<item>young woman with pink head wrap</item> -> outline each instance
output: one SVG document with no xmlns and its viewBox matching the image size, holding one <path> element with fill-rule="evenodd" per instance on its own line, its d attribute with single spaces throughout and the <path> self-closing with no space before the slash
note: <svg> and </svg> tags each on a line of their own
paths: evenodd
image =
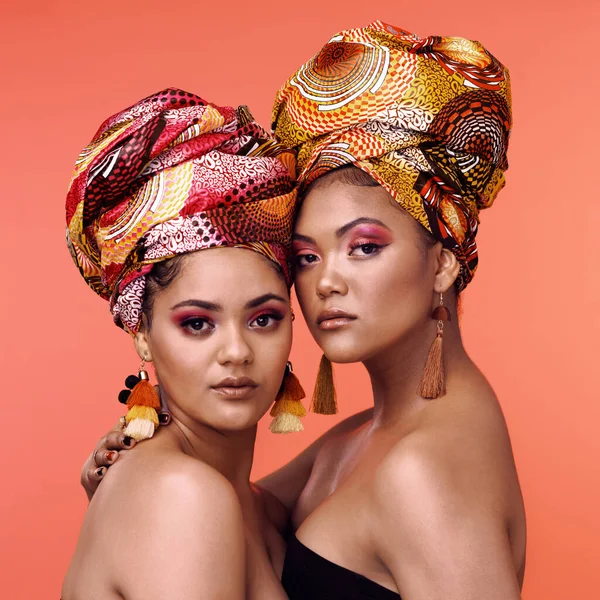
<svg viewBox="0 0 600 600">
<path fill-rule="evenodd" d="M 296 201 L 293 153 L 278 143 L 255 122 L 245 108 L 219 107 L 183 90 L 168 89 L 144 99 L 107 120 L 78 158 L 67 198 L 67 241 L 75 264 L 90 287 L 109 302 L 114 321 L 131 335 L 143 366 L 127 398 L 126 434 L 129 440 L 145 441 L 128 460 L 119 461 L 91 502 L 63 588 L 62 600 L 85 598 L 164 600 L 168 598 L 285 598 L 270 562 L 283 559 L 284 546 L 268 495 L 249 482 L 258 419 L 271 409 L 275 431 L 298 430 L 302 393 L 287 364 L 292 338 L 290 247 Z M 156 431 L 161 402 L 169 410 L 171 425 Z M 158 394 L 149 382 L 143 363 L 152 361 L 158 381 Z M 92 337 L 89 352 L 99 369 L 108 356 L 95 357 Z M 86 406 L 77 408 L 83 419 Z"/>
</svg>

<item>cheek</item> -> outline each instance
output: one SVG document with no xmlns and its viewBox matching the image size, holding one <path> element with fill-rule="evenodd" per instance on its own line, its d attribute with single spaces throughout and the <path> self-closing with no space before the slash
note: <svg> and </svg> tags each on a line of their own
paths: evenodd
<svg viewBox="0 0 600 600">
<path fill-rule="evenodd" d="M 423 287 L 425 264 L 419 252 L 407 252 L 400 248 L 382 255 L 381 260 L 374 262 L 373 268 L 367 272 L 365 284 L 369 285 L 380 299 L 392 302 L 396 302 L 421 291 Z"/>
<path fill-rule="evenodd" d="M 308 280 L 304 274 L 302 275 L 296 275 L 294 286 L 295 292 L 302 311 L 303 311 L 304 313 L 307 299 L 307 294 L 309 287 Z"/>
<path fill-rule="evenodd" d="M 273 371 L 278 372 L 280 366 L 282 371 L 289 357 L 292 343 L 292 329 L 291 318 L 281 323 L 277 331 L 273 333 L 258 334 L 253 346 L 254 362 L 258 364 L 266 379 L 277 379 L 277 377 L 273 377 Z"/>
<path fill-rule="evenodd" d="M 206 371 L 207 358 L 209 346 L 201 341 L 181 335 L 179 331 L 174 330 L 172 324 L 162 327 L 157 323 L 153 328 L 149 337 L 151 344 L 155 369 L 160 380 L 168 395 L 172 397 L 178 397 L 187 390 L 198 387 L 198 382 L 201 378 L 201 374 Z"/>
<path fill-rule="evenodd" d="M 403 249 L 399 248 L 396 252 L 389 253 L 383 260 L 366 274 L 361 286 L 364 291 L 363 297 L 369 313 L 376 321 L 384 321 L 388 332 L 397 334 L 399 330 L 406 330 L 417 324 L 429 313 L 434 279 L 434 272 L 430 270 L 425 256 L 416 248 Z"/>
<path fill-rule="evenodd" d="M 355 310 L 360 317 L 360 326 L 355 329 L 361 344 L 371 345 L 367 340 L 388 344 L 392 340 L 403 336 L 415 327 L 419 327 L 424 317 L 430 309 L 433 279 L 428 272 L 426 257 L 409 243 L 386 248 L 376 259 L 350 263 L 347 277 L 349 294 L 348 310 Z"/>
<path fill-rule="evenodd" d="M 283 373 L 290 354 L 292 342 L 292 330 L 291 319 L 286 323 L 282 323 L 278 331 L 273 334 L 262 334 L 253 344 L 254 361 L 250 368 L 253 378 L 261 383 L 262 392 L 261 396 L 256 398 L 254 405 L 251 409 L 252 418 L 257 420 L 261 418 L 269 408 L 273 402 L 281 385 Z"/>
<path fill-rule="evenodd" d="M 322 308 L 318 304 L 317 286 L 319 274 L 319 269 L 311 269 L 297 273 L 295 283 L 295 291 L 301 310 L 307 321 L 310 321 L 312 316 L 316 316 Z M 312 315 L 313 312 L 317 314 Z"/>
</svg>

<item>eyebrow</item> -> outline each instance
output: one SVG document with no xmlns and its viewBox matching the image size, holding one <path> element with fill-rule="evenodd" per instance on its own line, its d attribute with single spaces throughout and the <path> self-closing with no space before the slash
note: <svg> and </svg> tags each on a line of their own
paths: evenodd
<svg viewBox="0 0 600 600">
<path fill-rule="evenodd" d="M 294 233 L 292 237 L 293 241 L 302 241 L 309 244 L 315 244 L 315 240 L 311 237 L 300 234 L 298 234 Z"/>
<path fill-rule="evenodd" d="M 356 226 L 362 224 L 372 224 L 379 225 L 383 227 L 389 231 L 391 231 L 383 222 L 377 219 L 365 217 L 361 217 L 354 220 L 339 228 L 336 232 L 336 237 L 340 238 L 341 237 L 350 230 Z"/>
<path fill-rule="evenodd" d="M 287 302 L 285 298 L 273 293 L 267 293 L 252 300 L 245 304 L 245 308 L 254 308 L 261 305 L 270 300 L 276 300 L 285 303 Z"/>
<path fill-rule="evenodd" d="M 217 303 L 210 302 L 197 299 L 190 299 L 181 302 L 170 308 L 174 310 L 185 307 L 196 307 L 215 312 L 223 311 L 223 306 Z M 254 308 L 261 305 L 270 300 L 276 300 L 286 304 L 285 298 L 273 293 L 267 293 L 247 302 L 244 308 Z"/>
<path fill-rule="evenodd" d="M 340 227 L 335 233 L 336 237 L 340 238 L 341 237 L 350 230 L 360 224 L 372 224 L 379 225 L 390 231 L 392 230 L 381 221 L 374 218 L 364 217 L 360 217 Z M 315 244 L 315 240 L 308 236 L 295 233 L 293 235 L 293 240 L 296 240 L 311 244 Z"/>
<path fill-rule="evenodd" d="M 201 300 L 197 299 L 190 299 L 181 302 L 171 307 L 171 310 L 175 310 L 179 308 L 188 307 L 194 307 L 203 308 L 207 310 L 214 311 L 218 311 L 222 310 L 222 306 L 219 304 Z"/>
</svg>

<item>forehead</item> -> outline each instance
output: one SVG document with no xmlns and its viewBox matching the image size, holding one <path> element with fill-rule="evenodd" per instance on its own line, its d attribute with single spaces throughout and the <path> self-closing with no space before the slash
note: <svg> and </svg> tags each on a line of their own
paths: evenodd
<svg viewBox="0 0 600 600">
<path fill-rule="evenodd" d="M 412 219 L 397 205 L 391 195 L 382 186 L 360 186 L 334 180 L 315 187 L 309 192 L 302 202 L 297 220 L 295 229 L 296 233 L 312 237 L 336 230 L 353 220 L 362 217 L 374 218 L 379 220 L 392 229 L 399 227 L 403 228 L 410 227 Z"/>
<path fill-rule="evenodd" d="M 225 305 L 243 304 L 248 300 L 271 292 L 287 298 L 288 293 L 284 278 L 267 258 L 251 250 L 240 248 L 212 248 L 188 254 L 182 263 L 179 275 L 164 291 L 164 295 L 169 301 L 178 298 L 193 298 L 216 302 Z"/>
</svg>

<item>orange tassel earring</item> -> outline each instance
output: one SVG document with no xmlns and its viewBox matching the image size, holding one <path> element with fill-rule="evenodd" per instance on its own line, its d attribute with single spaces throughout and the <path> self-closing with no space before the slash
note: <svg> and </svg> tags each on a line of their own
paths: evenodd
<svg viewBox="0 0 600 600">
<path fill-rule="evenodd" d="M 331 415 L 337 413 L 337 402 L 333 376 L 332 364 L 327 357 L 323 355 L 320 362 L 311 405 L 311 411 L 317 414 Z"/>
<path fill-rule="evenodd" d="M 301 401 L 306 395 L 298 379 L 292 371 L 292 364 L 288 361 L 285 369 L 283 381 L 272 408 L 269 414 L 274 418 L 270 425 L 270 431 L 274 433 L 283 433 L 298 432 L 304 429 L 300 419 L 306 415 L 306 410 Z"/>
<path fill-rule="evenodd" d="M 443 294 L 440 294 L 440 304 L 432 312 L 432 319 L 437 320 L 437 334 L 430 348 L 424 369 L 419 391 L 419 395 L 425 399 L 435 399 L 444 396 L 446 392 L 445 383 L 445 375 L 443 357 L 443 342 L 444 322 L 450 321 L 451 317 L 449 309 L 443 303 Z"/>
<path fill-rule="evenodd" d="M 150 382 L 148 374 L 144 369 L 145 360 L 142 359 L 138 375 L 139 380 L 133 388 L 127 398 L 126 403 L 129 410 L 125 418 L 126 426 L 124 433 L 138 441 L 151 438 L 155 430 L 159 423 L 157 411 L 160 407 L 160 400 L 154 388 Z"/>
</svg>

